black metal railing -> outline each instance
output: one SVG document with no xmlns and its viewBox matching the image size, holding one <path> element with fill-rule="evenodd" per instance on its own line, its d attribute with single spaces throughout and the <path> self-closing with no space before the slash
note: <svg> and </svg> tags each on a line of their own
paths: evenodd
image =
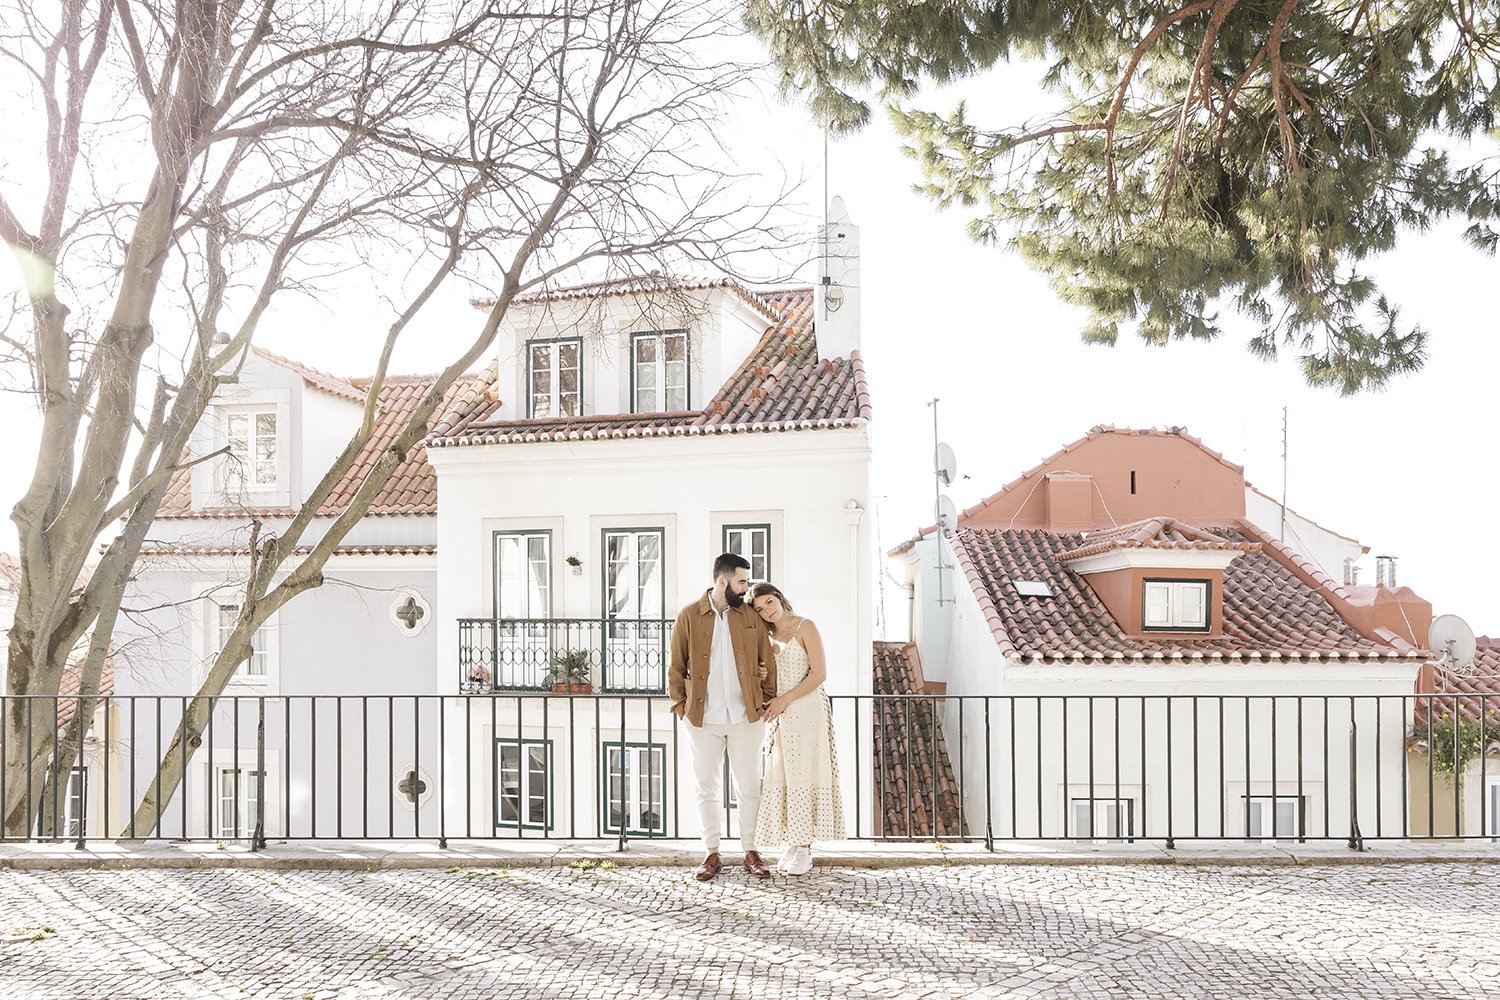
<svg viewBox="0 0 1500 1000">
<path fill-rule="evenodd" d="M 459 691 L 472 694 L 505 691 L 552 691 L 564 686 L 583 694 L 598 689 L 608 693 L 665 693 L 673 621 L 664 619 L 580 618 L 537 618 L 527 619 L 459 618 Z"/>
<path fill-rule="evenodd" d="M 0 697 L 0 799 L 5 806 L 4 840 L 178 839 L 250 842 L 355 839 L 576 839 L 690 838 L 698 833 L 690 747 L 665 697 L 592 691 L 587 694 L 226 696 L 213 700 L 177 696 Z M 858 840 L 1095 841 L 1180 843 L 1186 841 L 1342 842 L 1358 849 L 1370 840 L 1500 839 L 1500 695 L 1138 696 L 1095 694 L 1059 696 L 836 695 L 831 698 L 849 838 Z M 182 743 L 172 741 L 180 722 L 201 707 L 203 722 Z M 738 814 L 726 795 L 727 836 L 734 837 Z M 162 802 L 160 810 L 140 809 L 148 797 Z"/>
</svg>

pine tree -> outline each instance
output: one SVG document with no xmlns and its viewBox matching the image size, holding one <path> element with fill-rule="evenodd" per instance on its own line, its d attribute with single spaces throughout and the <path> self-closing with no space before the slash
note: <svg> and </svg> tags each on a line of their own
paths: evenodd
<svg viewBox="0 0 1500 1000">
<path fill-rule="evenodd" d="M 1468 241 L 1493 254 L 1500 173 L 1492 159 L 1500 52 L 1500 2 L 1429 0 L 1207 0 L 1167 3 L 1132 0 L 1007 0 L 910 3 L 893 0 L 819 0 L 803 4 L 748 0 L 747 23 L 769 46 L 788 92 L 805 95 L 814 116 L 836 132 L 866 125 L 873 103 L 884 105 L 926 177 L 921 189 L 938 204 L 973 210 L 970 235 L 983 242 L 1008 242 L 1050 278 L 1061 296 L 1090 310 L 1085 340 L 1109 344 L 1130 327 L 1150 343 L 1219 336 L 1222 312 L 1233 309 L 1259 329 L 1248 347 L 1264 359 L 1295 351 L 1308 382 L 1352 395 L 1422 366 L 1428 335 L 1408 325 L 1360 266 L 1395 246 L 1401 233 L 1453 216 L 1469 220 Z M 911 106 L 923 84 L 949 82 L 1016 58 L 1046 61 L 1046 85 L 1066 107 L 1053 119 L 991 130 L 971 122 L 963 105 L 945 116 Z"/>
</svg>

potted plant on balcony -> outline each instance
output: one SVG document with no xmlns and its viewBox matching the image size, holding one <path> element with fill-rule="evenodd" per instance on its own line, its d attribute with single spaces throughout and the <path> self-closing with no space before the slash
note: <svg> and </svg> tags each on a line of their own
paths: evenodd
<svg viewBox="0 0 1500 1000">
<path fill-rule="evenodd" d="M 586 694 L 590 692 L 590 657 L 587 650 L 555 650 L 550 657 L 551 667 L 547 675 L 553 686 L 553 692 L 563 694 Z"/>
<path fill-rule="evenodd" d="M 470 667 L 461 688 L 462 693 L 469 694 L 475 694 L 484 693 L 490 690 L 492 676 L 489 669 L 483 665 L 475 664 Z"/>
</svg>

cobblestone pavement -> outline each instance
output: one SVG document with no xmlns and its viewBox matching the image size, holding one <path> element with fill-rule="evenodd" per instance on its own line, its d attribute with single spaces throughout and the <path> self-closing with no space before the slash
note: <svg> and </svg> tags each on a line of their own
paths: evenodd
<svg viewBox="0 0 1500 1000">
<path fill-rule="evenodd" d="M 601 997 L 664 998 L 892 997 L 1457 998 L 1500 997 L 1500 865 L 1430 864 L 1290 868 L 991 865 L 873 869 L 817 869 L 807 878 L 756 882 L 729 868 L 712 884 L 700 885 L 682 868 L 380 870 L 372 872 L 259 870 L 0 871 L 0 996 L 31 999 L 210 997 L 381 998 Z"/>
</svg>

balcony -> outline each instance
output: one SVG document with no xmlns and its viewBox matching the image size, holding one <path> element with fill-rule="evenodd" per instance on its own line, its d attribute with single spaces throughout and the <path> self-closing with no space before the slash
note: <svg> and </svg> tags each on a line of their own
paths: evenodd
<svg viewBox="0 0 1500 1000">
<path fill-rule="evenodd" d="M 666 692 L 666 670 L 669 662 L 672 621 L 663 619 L 593 619 L 571 618 L 523 619 L 459 618 L 459 690 L 470 695 L 498 692 L 555 691 L 578 693 L 661 694 Z"/>
</svg>

